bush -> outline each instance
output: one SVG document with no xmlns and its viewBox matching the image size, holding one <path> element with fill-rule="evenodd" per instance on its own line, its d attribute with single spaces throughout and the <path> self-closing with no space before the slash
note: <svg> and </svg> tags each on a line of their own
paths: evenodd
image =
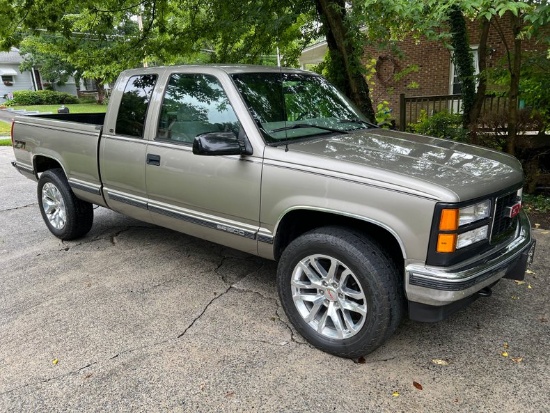
<svg viewBox="0 0 550 413">
<path fill-rule="evenodd" d="M 467 141 L 467 137 L 468 131 L 462 127 L 462 114 L 451 114 L 445 111 L 439 112 L 430 117 L 428 117 L 426 112 L 423 109 L 417 122 L 413 124 L 409 124 L 409 129 L 416 133 L 441 138 L 450 139 L 463 142 Z"/>
<path fill-rule="evenodd" d="M 13 105 L 22 106 L 41 105 L 54 104 L 69 104 L 80 103 L 77 97 L 68 93 L 45 90 L 39 91 L 13 91 L 13 98 L 10 102 L 10 106 L 15 106 Z"/>
</svg>

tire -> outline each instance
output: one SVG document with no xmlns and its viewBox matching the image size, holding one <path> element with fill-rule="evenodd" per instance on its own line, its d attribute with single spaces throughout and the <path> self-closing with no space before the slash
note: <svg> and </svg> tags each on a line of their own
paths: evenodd
<svg viewBox="0 0 550 413">
<path fill-rule="evenodd" d="M 84 236 L 91 228 L 93 221 L 93 205 L 87 202 L 81 200 L 76 197 L 70 187 L 62 169 L 51 169 L 42 173 L 38 183 L 37 194 L 40 211 L 45 222 L 51 233 L 63 240 L 71 240 Z"/>
<path fill-rule="evenodd" d="M 392 335 L 402 319 L 405 307 L 401 276 L 394 263 L 379 245 L 361 233 L 341 227 L 324 227 L 308 232 L 294 240 L 284 251 L 278 264 L 277 284 L 280 300 L 287 316 L 296 329 L 309 343 L 327 353 L 346 358 L 357 358 L 373 351 Z"/>
</svg>

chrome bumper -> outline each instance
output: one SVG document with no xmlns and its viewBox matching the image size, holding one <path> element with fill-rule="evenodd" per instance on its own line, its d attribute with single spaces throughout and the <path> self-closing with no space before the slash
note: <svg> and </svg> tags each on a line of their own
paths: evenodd
<svg viewBox="0 0 550 413">
<path fill-rule="evenodd" d="M 520 279 L 532 259 L 535 241 L 531 238 L 530 223 L 523 210 L 519 216 L 519 224 L 514 240 L 496 252 L 490 252 L 474 260 L 451 267 L 444 268 L 413 264 L 406 266 L 406 293 L 409 301 L 423 305 L 439 307 L 452 305 L 462 300 L 466 305 L 473 300 L 466 300 L 484 288 L 492 285 L 503 277 L 516 279 Z"/>
</svg>

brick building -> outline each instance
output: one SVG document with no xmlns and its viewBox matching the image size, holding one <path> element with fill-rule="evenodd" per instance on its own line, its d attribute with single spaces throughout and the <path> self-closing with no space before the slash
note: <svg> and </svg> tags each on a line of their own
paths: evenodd
<svg viewBox="0 0 550 413">
<path fill-rule="evenodd" d="M 409 96 L 426 96 L 460 94 L 460 85 L 457 81 L 452 60 L 452 51 L 441 41 L 435 41 L 424 38 L 418 40 L 408 37 L 397 44 L 401 53 L 400 55 L 373 47 L 366 47 L 365 52 L 365 64 L 374 59 L 375 63 L 376 73 L 369 82 L 374 107 L 380 102 L 387 100 L 392 111 L 392 117 L 399 122 L 399 103 L 400 93 Z M 509 14 L 495 20 L 491 26 L 487 45 L 488 53 L 487 66 L 491 68 L 505 63 L 507 47 L 511 49 L 513 45 L 512 27 Z M 323 60 L 327 50 L 326 42 L 321 42 L 305 49 L 299 59 L 302 68 L 307 68 L 319 63 Z M 469 39 L 474 59 L 474 65 L 477 75 L 479 71 L 477 59 L 477 50 L 481 33 L 479 21 L 467 21 L 467 27 Z M 528 50 L 536 48 L 545 48 L 530 41 L 523 41 L 523 49 Z M 408 73 L 402 77 L 398 75 Z M 409 71 L 410 67 L 416 70 Z M 453 111 L 459 110 L 456 106 Z"/>
</svg>

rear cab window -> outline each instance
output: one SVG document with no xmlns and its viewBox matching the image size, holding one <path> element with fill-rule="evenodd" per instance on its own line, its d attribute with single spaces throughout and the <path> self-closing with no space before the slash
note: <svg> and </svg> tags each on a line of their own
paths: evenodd
<svg viewBox="0 0 550 413">
<path fill-rule="evenodd" d="M 116 120 L 115 133 L 118 135 L 123 135 L 138 138 L 144 138 L 145 122 L 152 95 L 157 79 L 157 74 L 145 74 L 130 77 L 123 92 Z"/>
</svg>

